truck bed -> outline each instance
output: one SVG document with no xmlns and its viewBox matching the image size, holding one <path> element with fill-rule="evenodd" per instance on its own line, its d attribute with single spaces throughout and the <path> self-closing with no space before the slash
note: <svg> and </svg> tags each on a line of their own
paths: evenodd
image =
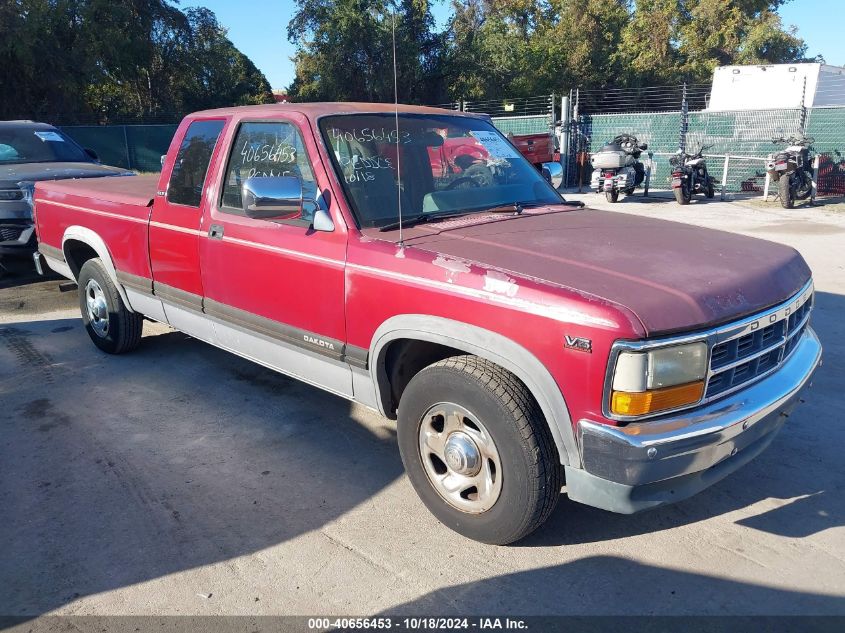
<svg viewBox="0 0 845 633">
<path fill-rule="evenodd" d="M 84 240 L 86 235 L 97 235 L 102 241 L 100 248 L 105 252 L 110 249 L 105 245 L 124 245 L 111 253 L 115 269 L 134 276 L 150 279 L 151 273 L 147 251 L 148 225 L 159 178 L 157 174 L 144 176 L 111 177 L 43 182 L 36 183 L 34 199 L 34 216 L 40 253 L 47 258 L 48 266 L 68 277 L 72 269 L 66 267 L 64 241 L 70 237 Z"/>
<path fill-rule="evenodd" d="M 98 201 L 145 207 L 151 205 L 156 192 L 159 178 L 158 174 L 151 175 L 64 180 L 45 182 L 39 182 L 36 186 L 36 198 L 47 197 L 54 200 L 57 194 Z"/>
</svg>

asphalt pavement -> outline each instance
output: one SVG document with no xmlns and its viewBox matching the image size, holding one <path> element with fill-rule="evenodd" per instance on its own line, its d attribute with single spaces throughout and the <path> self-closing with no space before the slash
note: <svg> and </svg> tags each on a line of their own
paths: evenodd
<svg viewBox="0 0 845 633">
<path fill-rule="evenodd" d="M 418 500 L 403 473 L 392 423 L 365 409 L 204 344 L 162 325 L 146 323 L 143 344 L 135 353 L 109 357 L 93 347 L 80 322 L 75 292 L 59 293 L 59 281 L 20 276 L 0 281 L 0 614 L 33 616 L 45 614 L 478 614 L 845 614 L 845 426 L 842 415 L 845 380 L 845 212 L 824 206 L 791 210 L 749 202 L 698 201 L 684 208 L 665 198 L 627 198 L 613 206 L 594 194 L 575 195 L 595 206 L 733 231 L 796 246 L 814 269 L 817 294 L 813 323 L 825 347 L 825 360 L 805 398 L 768 450 L 743 469 L 686 502 L 633 516 L 616 515 L 561 499 L 549 523 L 521 543 L 503 548 L 468 541 L 440 525 Z"/>
</svg>

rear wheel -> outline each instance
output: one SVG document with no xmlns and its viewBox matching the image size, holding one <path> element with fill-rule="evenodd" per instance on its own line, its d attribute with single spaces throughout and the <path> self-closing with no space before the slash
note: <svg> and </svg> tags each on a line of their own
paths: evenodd
<svg viewBox="0 0 845 633">
<path fill-rule="evenodd" d="M 789 174 L 783 173 L 778 181 L 778 188 L 780 201 L 782 208 L 790 209 L 794 207 L 794 200 L 792 196 L 791 179 Z"/>
<path fill-rule="evenodd" d="M 91 339 L 98 348 L 107 353 L 118 354 L 133 350 L 140 344 L 143 324 L 143 316 L 127 309 L 100 258 L 94 258 L 85 262 L 80 271 L 77 282 L 79 290 L 80 308 L 84 325 Z"/>
<path fill-rule="evenodd" d="M 401 398 L 398 415 L 398 442 L 404 466 L 414 488 L 429 510 L 446 526 L 469 538 L 490 544 L 507 544 L 520 539 L 536 529 L 549 517 L 559 498 L 561 486 L 559 458 L 542 413 L 525 386 L 511 374 L 494 364 L 474 356 L 460 356 L 446 359 L 425 368 L 410 381 Z"/>
<path fill-rule="evenodd" d="M 683 184 L 679 187 L 674 189 L 674 193 L 677 203 L 681 205 L 687 205 L 691 200 L 691 193 L 689 185 Z"/>
<path fill-rule="evenodd" d="M 619 193 L 619 189 L 613 189 L 605 191 L 607 201 L 611 203 L 615 203 L 618 201 Z"/>
</svg>

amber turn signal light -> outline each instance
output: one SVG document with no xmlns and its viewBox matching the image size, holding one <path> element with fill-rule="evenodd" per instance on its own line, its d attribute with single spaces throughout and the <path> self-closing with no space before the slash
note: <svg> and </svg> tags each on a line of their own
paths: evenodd
<svg viewBox="0 0 845 633">
<path fill-rule="evenodd" d="M 696 403 L 701 400 L 704 393 L 705 381 L 698 381 L 676 386 L 640 392 L 613 391 L 612 395 L 611 410 L 613 414 L 629 416 L 638 416 L 676 408 L 687 405 Z"/>
</svg>

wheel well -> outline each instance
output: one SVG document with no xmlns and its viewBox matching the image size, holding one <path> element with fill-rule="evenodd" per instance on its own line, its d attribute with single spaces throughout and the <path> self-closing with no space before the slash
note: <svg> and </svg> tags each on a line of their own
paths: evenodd
<svg viewBox="0 0 845 633">
<path fill-rule="evenodd" d="M 98 253 L 89 245 L 79 240 L 66 240 L 63 246 L 65 259 L 75 278 L 78 280 L 79 272 L 86 261 L 98 257 Z"/>
<path fill-rule="evenodd" d="M 394 416 L 403 392 L 414 375 L 429 365 L 449 357 L 467 354 L 463 350 L 431 342 L 413 339 L 397 339 L 389 344 L 383 355 L 384 371 L 388 382 L 387 394 L 382 396 L 385 406 L 385 410 L 389 415 Z"/>
</svg>

